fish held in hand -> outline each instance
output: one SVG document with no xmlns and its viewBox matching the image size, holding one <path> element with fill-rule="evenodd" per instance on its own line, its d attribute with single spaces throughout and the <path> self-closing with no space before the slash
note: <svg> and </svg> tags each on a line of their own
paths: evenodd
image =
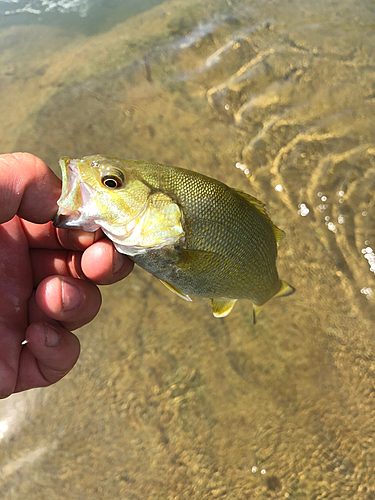
<svg viewBox="0 0 375 500">
<path fill-rule="evenodd" d="M 63 157 L 59 161 L 62 172 L 62 194 L 58 201 L 59 209 L 54 221 L 56 228 L 79 228 L 90 232 L 100 228 L 114 244 L 118 251 L 127 255 L 138 265 L 155 276 L 172 291 L 184 299 L 190 301 L 190 295 L 211 298 L 214 317 L 223 317 L 229 314 L 237 299 L 252 300 L 254 321 L 263 305 L 273 297 L 290 295 L 295 289 L 279 278 L 276 267 L 277 245 L 285 234 L 270 221 L 262 202 L 244 192 L 231 188 L 219 181 L 195 172 L 180 168 L 149 162 L 122 159 L 98 155 L 75 159 Z"/>
</svg>

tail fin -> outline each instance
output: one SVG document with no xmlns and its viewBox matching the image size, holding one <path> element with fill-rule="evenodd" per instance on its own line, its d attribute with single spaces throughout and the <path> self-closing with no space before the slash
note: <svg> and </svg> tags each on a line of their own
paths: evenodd
<svg viewBox="0 0 375 500">
<path fill-rule="evenodd" d="M 290 295 L 294 293 L 295 291 L 295 289 L 290 285 L 284 281 L 283 280 L 279 280 L 281 281 L 281 285 L 280 290 L 273 296 L 276 297 L 282 297 Z"/>
<path fill-rule="evenodd" d="M 282 297 L 290 295 L 294 293 L 295 289 L 290 285 L 281 279 L 281 285 L 280 290 L 271 298 L 278 297 Z M 257 319 L 260 312 L 264 305 L 265 304 L 259 305 L 257 305 L 253 304 L 253 324 L 256 324 Z"/>
</svg>

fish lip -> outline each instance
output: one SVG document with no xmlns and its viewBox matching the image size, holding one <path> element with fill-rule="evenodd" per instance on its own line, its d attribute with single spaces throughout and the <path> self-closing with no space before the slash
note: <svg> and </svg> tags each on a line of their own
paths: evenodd
<svg viewBox="0 0 375 500">
<path fill-rule="evenodd" d="M 71 172 L 78 173 L 77 163 L 76 159 L 71 159 L 73 158 L 63 156 L 63 157 L 60 158 L 59 163 L 62 170 L 64 170 L 66 169 Z"/>
<path fill-rule="evenodd" d="M 79 177 L 79 173 L 76 161 L 68 157 L 60 157 L 59 163 L 62 175 L 62 189 L 61 194 L 58 200 L 57 199 L 57 203 L 60 207 L 61 202 L 67 197 L 70 189 L 76 182 Z"/>
<path fill-rule="evenodd" d="M 57 213 L 53 220 L 53 224 L 56 228 L 63 229 L 70 229 L 72 228 L 77 229 L 81 229 L 86 232 L 94 232 L 98 230 L 101 226 L 94 221 L 88 221 L 82 220 L 82 215 L 78 210 L 73 212 L 65 213 Z"/>
<path fill-rule="evenodd" d="M 73 223 L 79 220 L 81 214 L 77 211 L 78 212 L 72 212 L 68 214 L 58 213 L 57 213 L 53 219 L 53 224 L 56 228 L 67 229 L 71 228 L 72 227 L 81 227 Z"/>
<path fill-rule="evenodd" d="M 70 185 L 73 180 L 77 177 L 75 176 L 79 176 L 79 172 L 76 160 L 68 157 L 62 157 L 60 158 L 59 163 L 61 170 L 63 176 L 67 182 L 68 183 L 65 184 Z"/>
<path fill-rule="evenodd" d="M 77 160 L 66 157 L 61 157 L 59 161 L 62 173 L 62 188 L 61 195 L 57 201 L 58 207 L 59 205 L 58 215 L 70 215 L 77 211 L 77 216 L 69 217 L 72 221 L 78 218 L 78 213 L 81 212 L 83 206 L 90 203 L 90 199 L 94 191 L 92 187 L 84 182 L 82 178 Z M 80 192 L 80 206 L 78 206 L 77 200 L 72 200 L 70 196 L 72 192 L 75 193 Z"/>
</svg>

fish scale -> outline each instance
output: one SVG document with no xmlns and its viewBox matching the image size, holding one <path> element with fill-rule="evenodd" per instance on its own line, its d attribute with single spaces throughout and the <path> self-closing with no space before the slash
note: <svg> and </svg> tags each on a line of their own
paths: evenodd
<svg viewBox="0 0 375 500">
<path fill-rule="evenodd" d="M 179 169 L 175 169 L 175 176 L 165 175 L 164 180 L 160 173 L 165 167 L 158 167 L 158 178 L 152 170 L 156 167 L 147 165 L 140 174 L 154 186 L 167 192 L 172 192 L 183 209 L 184 215 L 190 221 L 186 228 L 186 248 L 216 253 L 218 258 L 197 255 L 196 259 L 189 260 L 189 266 L 185 273 L 185 278 L 191 274 L 188 293 L 206 296 L 250 299 L 258 305 L 262 305 L 280 284 L 275 265 L 277 246 L 271 223 L 252 205 L 245 202 L 235 191 L 216 181 Z M 133 259 L 153 274 L 157 275 L 165 257 L 161 251 L 149 264 L 143 256 Z M 207 280 L 215 282 L 215 289 L 210 291 L 206 285 L 202 290 L 202 267 L 207 274 Z M 178 285 L 183 286 L 184 277 L 181 276 Z M 222 277 L 222 269 L 226 269 L 226 273 Z"/>
</svg>

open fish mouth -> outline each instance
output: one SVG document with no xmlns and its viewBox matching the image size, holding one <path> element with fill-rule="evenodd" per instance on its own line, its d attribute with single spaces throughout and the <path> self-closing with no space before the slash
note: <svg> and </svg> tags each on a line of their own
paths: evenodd
<svg viewBox="0 0 375 500">
<path fill-rule="evenodd" d="M 63 203 L 64 199 L 68 198 L 69 193 L 75 188 L 78 181 L 80 177 L 79 171 L 77 165 L 77 161 L 68 157 L 60 157 L 59 164 L 61 169 L 62 175 L 62 192 L 58 202 L 59 206 Z"/>
<path fill-rule="evenodd" d="M 66 229 L 73 228 L 82 229 L 91 232 L 95 231 L 100 228 L 96 223 L 91 220 L 87 220 L 87 218 L 84 214 L 84 207 L 88 205 L 94 190 L 82 180 L 76 160 L 66 157 L 62 157 L 59 161 L 62 173 L 62 192 L 60 197 L 57 202 L 59 206 L 59 210 L 53 220 L 54 227 Z"/>
</svg>

